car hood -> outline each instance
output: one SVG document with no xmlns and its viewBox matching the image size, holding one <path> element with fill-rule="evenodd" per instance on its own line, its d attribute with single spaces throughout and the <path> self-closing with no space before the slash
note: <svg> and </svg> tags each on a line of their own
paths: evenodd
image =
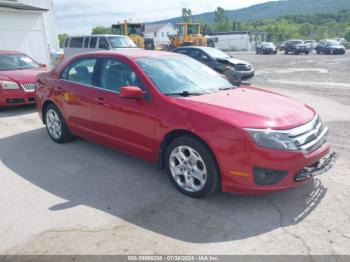
<svg viewBox="0 0 350 262">
<path fill-rule="evenodd" d="M 245 61 L 233 58 L 227 57 L 229 58 L 218 58 L 217 60 L 219 61 L 228 62 L 234 65 L 239 64 L 250 64 Z"/>
<path fill-rule="evenodd" d="M 192 109 L 222 120 L 238 127 L 264 129 L 268 128 L 275 129 L 289 129 L 306 123 L 312 120 L 315 116 L 315 111 L 306 105 L 296 101 L 288 97 L 253 87 L 241 87 L 232 90 L 199 96 L 187 97 L 183 99 L 176 99 L 177 103 Z"/>
<path fill-rule="evenodd" d="M 13 81 L 20 83 L 33 82 L 35 81 L 37 75 L 42 72 L 46 72 L 48 70 L 45 68 L 39 67 L 41 68 L 28 69 L 16 70 L 0 71 L 0 80 L 4 80 Z"/>
</svg>

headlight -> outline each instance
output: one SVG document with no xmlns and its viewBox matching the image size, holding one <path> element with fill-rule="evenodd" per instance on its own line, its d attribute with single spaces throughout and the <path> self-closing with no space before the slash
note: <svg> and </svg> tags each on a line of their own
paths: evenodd
<svg viewBox="0 0 350 262">
<path fill-rule="evenodd" d="M 19 89 L 19 85 L 18 87 L 17 83 L 10 81 L 0 81 L 0 87 L 2 87 L 4 89 L 14 90 L 15 89 Z"/>
<path fill-rule="evenodd" d="M 278 131 L 260 130 L 254 130 L 246 129 L 246 130 L 250 135 L 252 137 L 256 144 L 262 147 L 275 149 L 284 150 L 298 151 L 299 150 L 295 143 L 292 140 L 286 133 L 279 133 Z"/>
</svg>

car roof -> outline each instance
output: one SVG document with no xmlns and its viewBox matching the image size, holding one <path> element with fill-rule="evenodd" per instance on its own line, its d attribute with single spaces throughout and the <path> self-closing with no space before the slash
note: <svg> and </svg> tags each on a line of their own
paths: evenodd
<svg viewBox="0 0 350 262">
<path fill-rule="evenodd" d="M 179 47 L 174 49 L 174 51 L 184 49 L 195 49 L 205 51 L 211 49 L 216 49 L 218 48 L 211 47 L 195 46 L 182 46 L 184 47 Z"/>
<path fill-rule="evenodd" d="M 24 54 L 24 53 L 17 51 L 12 51 L 0 50 L 0 54 Z"/>
<path fill-rule="evenodd" d="M 86 37 L 106 37 L 113 36 L 124 37 L 128 37 L 123 35 L 109 34 L 95 34 L 93 35 L 76 35 L 66 37 L 69 38 Z"/>
<path fill-rule="evenodd" d="M 100 56 L 113 57 L 113 55 L 122 56 L 133 59 L 141 58 L 154 57 L 175 56 L 179 56 L 179 54 L 173 53 L 172 52 L 158 51 L 147 50 L 139 49 L 132 50 L 128 49 L 130 50 L 123 50 L 103 51 L 92 52 L 80 54 L 74 57 L 83 57 Z"/>
</svg>

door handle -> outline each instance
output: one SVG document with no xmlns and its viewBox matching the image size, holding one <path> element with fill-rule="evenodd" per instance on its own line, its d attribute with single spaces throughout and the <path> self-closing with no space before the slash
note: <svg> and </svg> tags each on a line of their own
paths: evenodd
<svg viewBox="0 0 350 262">
<path fill-rule="evenodd" d="M 56 91 L 58 94 L 62 94 L 63 92 L 63 88 L 61 87 L 57 87 Z"/>
<path fill-rule="evenodd" d="M 100 105 L 108 108 L 112 108 L 112 106 L 108 103 L 106 103 L 104 98 L 103 97 L 102 97 L 95 98 L 96 101 L 98 105 Z"/>
</svg>

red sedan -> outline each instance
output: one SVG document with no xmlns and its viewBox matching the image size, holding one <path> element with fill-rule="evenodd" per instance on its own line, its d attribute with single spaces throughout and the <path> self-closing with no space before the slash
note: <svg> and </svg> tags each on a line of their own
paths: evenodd
<svg viewBox="0 0 350 262">
<path fill-rule="evenodd" d="M 19 52 L 5 51 L 0 51 L 0 107 L 22 105 L 35 103 L 35 79 L 38 73 L 46 71 L 46 66 L 38 63 L 28 56 L 24 54 Z"/>
<path fill-rule="evenodd" d="M 329 169 L 335 157 L 334 153 L 330 154 L 330 146 L 327 142 L 328 129 L 314 110 L 303 104 L 281 95 L 248 86 L 234 87 L 221 75 L 204 65 L 186 56 L 173 53 L 137 50 L 137 51 L 91 53 L 78 55 L 63 63 L 50 72 L 38 75 L 36 96 L 38 111 L 52 139 L 59 144 L 70 141 L 75 135 L 119 149 L 125 152 L 157 163 L 160 168 L 165 167 L 171 180 L 177 189 L 188 196 L 197 197 L 207 196 L 219 189 L 223 191 L 245 194 L 255 194 L 283 190 L 302 184 L 314 176 Z"/>
</svg>

